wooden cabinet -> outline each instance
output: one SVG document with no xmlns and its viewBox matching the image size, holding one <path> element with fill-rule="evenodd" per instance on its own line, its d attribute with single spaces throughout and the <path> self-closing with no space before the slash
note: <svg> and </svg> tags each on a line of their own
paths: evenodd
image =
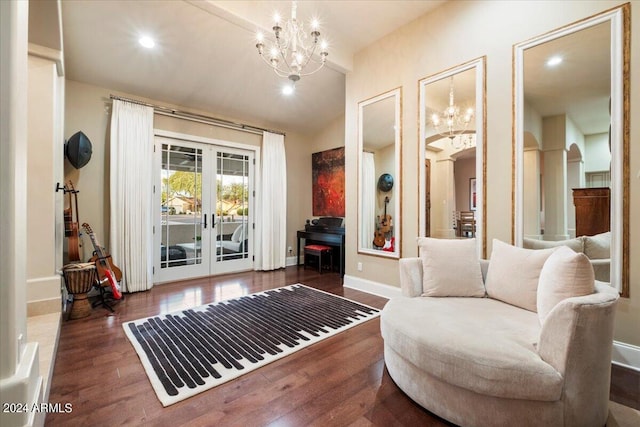
<svg viewBox="0 0 640 427">
<path fill-rule="evenodd" d="M 605 232 L 610 231 L 610 188 L 606 187 L 600 187 L 598 188 L 583 188 L 573 189 L 573 197 L 575 209 L 576 221 L 576 236 L 590 235 L 594 235 Z"/>
</svg>

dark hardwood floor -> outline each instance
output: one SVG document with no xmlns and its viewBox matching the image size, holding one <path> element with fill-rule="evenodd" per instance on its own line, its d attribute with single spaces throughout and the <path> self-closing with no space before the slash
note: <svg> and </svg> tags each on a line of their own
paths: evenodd
<svg viewBox="0 0 640 427">
<path fill-rule="evenodd" d="M 612 364 L 610 399 L 623 405 L 628 406 L 637 410 L 640 410 L 640 372 L 627 368 Z"/>
<path fill-rule="evenodd" d="M 379 330 L 379 319 L 372 320 L 295 353 L 248 374 L 166 408 L 162 407 L 153 390 L 135 351 L 127 339 L 121 326 L 123 322 L 149 316 L 178 310 L 296 283 L 302 283 L 379 308 L 384 306 L 387 299 L 342 287 L 341 277 L 333 273 L 319 274 L 315 271 L 291 267 L 274 272 L 248 272 L 207 278 L 157 286 L 147 292 L 126 295 L 112 314 L 101 308 L 94 308 L 89 318 L 62 322 L 49 402 L 73 405 L 71 413 L 48 413 L 45 426 L 151 425 L 156 426 L 350 426 L 452 426 L 420 407 L 403 394 L 392 381 L 384 367 L 382 340 Z M 638 400 L 637 385 L 628 373 L 614 369 L 612 379 L 612 400 L 631 406 Z"/>
</svg>

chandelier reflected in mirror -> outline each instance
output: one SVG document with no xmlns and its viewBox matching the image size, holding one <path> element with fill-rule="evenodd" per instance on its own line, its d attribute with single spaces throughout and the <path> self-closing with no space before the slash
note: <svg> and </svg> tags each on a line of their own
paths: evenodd
<svg viewBox="0 0 640 427">
<path fill-rule="evenodd" d="M 325 64 L 328 54 L 326 41 L 320 41 L 319 23 L 317 19 L 312 19 L 310 23 L 311 31 L 306 33 L 302 22 L 297 20 L 297 2 L 293 0 L 291 10 L 291 18 L 282 23 L 279 14 L 274 15 L 275 24 L 272 28 L 275 41 L 266 41 L 263 33 L 258 33 L 256 47 L 261 57 L 275 72 L 279 76 L 288 78 L 292 86 L 303 76 L 310 75 L 320 70 Z M 314 55 L 319 48 L 319 58 Z"/>
<path fill-rule="evenodd" d="M 474 109 L 470 107 L 465 109 L 462 114 L 460 107 L 455 104 L 454 99 L 454 91 L 453 76 L 450 77 L 449 96 L 449 104 L 442 113 L 434 113 L 431 117 L 431 123 L 437 134 L 443 137 L 449 138 L 452 146 L 457 149 L 462 148 L 467 148 L 471 146 L 473 138 L 465 134 L 474 133 L 476 131 L 466 131 L 469 125 L 473 119 L 474 115 Z"/>
</svg>

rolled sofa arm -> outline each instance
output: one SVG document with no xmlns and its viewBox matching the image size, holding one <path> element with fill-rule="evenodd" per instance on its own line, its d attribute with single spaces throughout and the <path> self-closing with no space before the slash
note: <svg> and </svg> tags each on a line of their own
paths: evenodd
<svg viewBox="0 0 640 427">
<path fill-rule="evenodd" d="M 399 260 L 400 280 L 402 295 L 408 297 L 417 297 L 422 294 L 423 274 L 422 260 L 416 256 L 411 258 L 402 258 Z"/>
<path fill-rule="evenodd" d="M 569 411 L 571 419 L 579 420 L 591 417 L 591 421 L 603 418 L 606 422 L 609 391 L 615 309 L 619 296 L 617 291 L 612 287 L 596 282 L 596 292 L 586 296 L 569 298 L 561 302 L 549 313 L 542 326 L 538 347 L 539 356 L 553 367 L 565 378 L 564 391 L 571 390 L 563 398 L 566 402 L 565 411 Z M 586 401 L 592 404 L 590 408 L 584 407 Z M 589 421 L 584 423 L 575 425 L 589 425 Z"/>
</svg>

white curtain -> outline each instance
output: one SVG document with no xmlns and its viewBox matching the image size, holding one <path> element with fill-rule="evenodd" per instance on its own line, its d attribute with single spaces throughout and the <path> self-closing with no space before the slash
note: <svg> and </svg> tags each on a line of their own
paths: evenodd
<svg viewBox="0 0 640 427">
<path fill-rule="evenodd" d="M 361 224 L 361 246 L 364 248 L 371 248 L 374 237 L 374 233 L 376 229 L 376 180 L 375 161 L 373 153 L 363 152 L 362 157 L 362 218 L 360 218 Z"/>
<path fill-rule="evenodd" d="M 120 267 L 123 273 L 121 284 L 122 291 L 131 292 L 149 290 L 153 285 L 153 246 L 152 223 L 153 182 L 152 171 L 153 139 L 153 108 L 128 102 L 114 100 L 111 122 L 110 139 L 110 249 L 114 263 Z"/>
<path fill-rule="evenodd" d="M 263 136 L 261 174 L 261 178 L 257 188 L 257 204 L 255 260 L 254 269 L 259 270 L 271 270 L 286 267 L 286 236 L 287 186 L 286 159 L 283 135 L 264 132 Z"/>
</svg>

